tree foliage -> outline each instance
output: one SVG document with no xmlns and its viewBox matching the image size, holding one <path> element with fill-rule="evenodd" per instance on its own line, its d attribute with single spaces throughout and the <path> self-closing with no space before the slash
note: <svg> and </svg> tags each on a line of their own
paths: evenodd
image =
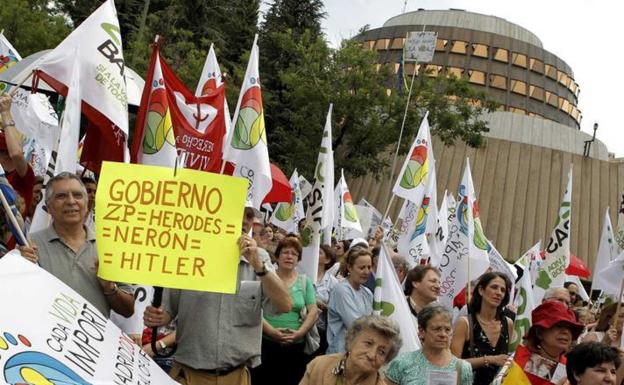
<svg viewBox="0 0 624 385">
<path fill-rule="evenodd" d="M 195 88 L 210 44 L 214 43 L 222 71 L 226 73 L 227 97 L 233 112 L 254 35 L 259 32 L 260 70 L 270 157 L 288 173 L 296 166 L 305 176 L 311 176 L 316 163 L 324 124 L 329 104 L 333 103 L 332 123 L 336 169 L 342 168 L 351 176 L 382 172 L 391 160 L 402 123 L 408 91 L 398 92 L 395 64 L 377 65 L 377 52 L 363 49 L 356 40 L 343 41 L 338 48 L 329 48 L 320 24 L 325 16 L 322 0 L 274 0 L 258 29 L 259 0 L 115 0 L 124 41 L 124 55 L 128 66 L 144 76 L 147 70 L 151 44 L 156 34 L 163 37 L 162 54 L 181 79 L 191 89 Z M 409 148 L 424 112 L 428 110 L 432 130 L 447 144 L 460 139 L 472 146 L 482 146 L 487 125 L 480 115 L 497 107 L 481 92 L 475 91 L 465 79 L 422 74 L 415 80 L 401 147 L 403 153 Z M 41 49 L 52 48 L 68 34 L 71 25 L 77 26 L 101 4 L 103 0 L 12 0 L 0 8 L 0 20 L 8 38 L 24 56 Z"/>
<path fill-rule="evenodd" d="M 70 28 L 65 18 L 56 14 L 48 8 L 47 1 L 41 0 L 12 0 L 8 1 L 4 1 L 0 7 L 0 28 L 4 29 L 4 35 L 18 51 L 22 57 L 24 57 L 44 49 L 52 48 L 62 41 L 65 36 L 70 32 Z"/>
</svg>

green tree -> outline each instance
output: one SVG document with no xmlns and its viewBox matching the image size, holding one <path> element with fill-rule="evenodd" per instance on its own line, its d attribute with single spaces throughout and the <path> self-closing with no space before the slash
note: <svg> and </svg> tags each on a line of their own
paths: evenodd
<svg viewBox="0 0 624 385">
<path fill-rule="evenodd" d="M 69 34 L 70 29 L 65 20 L 62 16 L 55 15 L 51 10 L 47 8 L 47 1 L 41 0 L 10 0 L 3 3 L 0 7 L 0 27 L 4 28 L 4 35 L 18 51 L 22 57 L 24 57 L 44 49 L 52 48 L 63 40 Z"/>
</svg>

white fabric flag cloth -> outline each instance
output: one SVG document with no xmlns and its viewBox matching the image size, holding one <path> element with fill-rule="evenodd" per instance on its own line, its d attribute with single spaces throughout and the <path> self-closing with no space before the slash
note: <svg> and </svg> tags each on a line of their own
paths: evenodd
<svg viewBox="0 0 624 385">
<path fill-rule="evenodd" d="M 352 198 L 345 179 L 343 170 L 341 170 L 341 177 L 334 191 L 334 200 L 336 205 L 335 210 L 334 223 L 333 225 L 336 230 L 336 236 L 337 240 L 342 240 L 358 238 L 363 236 L 362 229 L 359 220 L 357 211 L 353 203 Z"/>
<path fill-rule="evenodd" d="M 619 248 L 616 242 L 609 214 L 609 209 L 607 206 L 605 213 L 601 236 L 595 264 L 593 269 L 595 277 L 599 271 L 603 270 L 612 260 L 616 258 L 619 253 Z M 601 289 L 599 281 L 594 278 L 592 282 L 591 291 Z"/>
<path fill-rule="evenodd" d="M 597 273 L 594 280 L 599 282 L 601 289 L 605 295 L 613 296 L 617 297 L 619 295 L 620 285 L 624 277 L 624 252 L 622 252 L 602 270 Z"/>
<path fill-rule="evenodd" d="M 7 39 L 2 32 L 0 35 L 0 55 L 4 56 L 5 60 L 2 67 L 0 67 L 0 73 L 6 71 L 14 65 L 19 61 L 23 59 L 18 52 Z"/>
<path fill-rule="evenodd" d="M 435 267 L 439 266 L 449 234 L 449 207 L 451 204 L 454 210 L 455 203 L 454 199 L 445 190 L 443 199 L 437 214 L 437 227 L 434 235 L 429 240 L 430 254 L 430 259 L 429 264 Z"/>
<path fill-rule="evenodd" d="M 545 257 L 538 270 L 538 275 L 535 283 L 534 290 L 536 302 L 541 302 L 546 290 L 553 287 L 563 287 L 565 279 L 565 270 L 570 262 L 570 240 L 571 218 L 572 176 L 572 165 L 570 165 L 567 186 L 559 210 L 558 218 L 553 231 L 545 249 Z"/>
<path fill-rule="evenodd" d="M 303 175 L 299 175 L 299 182 L 302 195 L 302 198 L 305 199 L 312 190 L 312 185 Z"/>
<path fill-rule="evenodd" d="M 11 109 L 11 113 L 16 124 L 16 128 L 23 137 L 21 141 L 25 156 L 33 168 L 35 175 L 43 175 L 45 171 L 53 149 L 55 149 L 58 129 L 58 117 L 54 109 L 45 95 L 41 93 L 32 93 L 22 88 L 12 89 L 13 95 Z M 22 59 L 18 52 L 1 32 L 0 34 L 0 53 L 6 60 L 0 68 L 0 74 Z M 9 91 L 10 85 L 0 83 L 0 93 Z"/>
<path fill-rule="evenodd" d="M 432 151 L 431 150 L 431 140 L 428 119 L 428 111 L 423 118 L 417 136 L 410 149 L 392 191 L 395 195 L 420 205 L 426 193 L 428 182 L 430 176 L 429 171 Z"/>
<path fill-rule="evenodd" d="M 416 319 L 412 315 L 410 311 L 404 294 L 389 256 L 385 245 L 383 245 L 380 251 L 376 273 L 373 308 L 375 313 L 390 318 L 399 326 L 401 336 L 404 341 L 400 352 L 407 352 L 419 350 L 421 347 L 417 332 L 418 328 Z"/>
<path fill-rule="evenodd" d="M 68 384 L 85 385 L 89 384 L 106 385 L 122 384 L 135 385 L 144 384 L 167 385 L 175 383 L 147 354 L 92 305 L 71 288 L 38 266 L 22 258 L 17 250 L 13 250 L 0 260 L 0 281 L 3 289 L 0 293 L 0 301 L 4 307 L 0 317 L 3 332 L 0 342 L 3 346 L 0 364 L 3 369 L 3 381 L 10 384 Z"/>
<path fill-rule="evenodd" d="M 195 93 L 195 96 L 202 96 L 209 95 L 218 88 L 224 85 L 222 73 L 215 54 L 214 44 L 211 44 Z M 225 131 L 224 140 L 227 140 L 231 131 L 231 118 L 227 101 L 224 94 L 224 97 Z M 199 131 L 203 133 L 208 126 L 201 126 Z"/>
<path fill-rule="evenodd" d="M 272 179 L 270 167 L 260 81 L 259 68 L 259 49 L 257 45 L 257 34 L 252 47 L 246 72 L 233 119 L 233 128 L 224 149 L 223 159 L 235 164 L 233 176 L 243 177 L 249 180 L 249 185 L 247 197 L 247 205 L 259 209 L 265 197 L 272 188 Z"/>
<path fill-rule="evenodd" d="M 331 116 L 333 105 L 330 104 L 325 126 L 321 142 L 317 164 L 315 170 L 315 179 L 312 190 L 307 199 L 308 203 L 305 225 L 301 235 L 303 248 L 302 253 L 302 259 L 298 266 L 300 271 L 313 279 L 317 276 L 319 252 L 323 232 L 328 226 L 331 227 L 333 222 L 333 196 L 334 178 L 333 161 Z"/>
<path fill-rule="evenodd" d="M 282 202 L 278 203 L 272 216 L 270 222 L 288 232 L 297 234 L 299 233 L 298 226 L 299 221 L 305 218 L 302 196 L 299 181 L 299 176 L 297 170 L 295 169 L 289 181 L 292 189 L 291 202 Z"/>
<path fill-rule="evenodd" d="M 479 207 L 473 183 L 469 160 L 467 157 L 466 165 L 462 181 L 459 187 L 459 196 L 456 214 L 460 227 L 459 237 L 468 248 L 470 258 L 467 262 L 467 270 L 469 273 L 469 279 L 473 280 L 479 277 L 489 266 L 488 243 L 482 228 L 480 218 Z"/>
<path fill-rule="evenodd" d="M 152 84 L 148 85 L 151 89 L 147 103 L 149 107 L 145 121 L 145 127 L 141 141 L 142 145 L 137 154 L 137 162 L 142 164 L 174 168 L 176 164 L 177 152 L 176 141 L 166 89 L 161 66 L 160 54 L 157 52 L 153 73 L 153 79 Z M 159 126 L 156 132 L 156 136 L 161 136 L 160 138 L 151 138 L 150 142 L 162 142 L 162 146 L 157 152 L 151 153 L 144 152 L 146 148 L 145 143 L 147 135 L 153 135 L 149 126 Z M 162 132 L 162 136 L 157 134 Z"/>
<path fill-rule="evenodd" d="M 492 271 L 496 271 L 505 274 L 511 281 L 512 285 L 510 293 L 514 294 L 514 284 L 518 277 L 517 271 L 514 265 L 510 264 L 506 261 L 495 247 L 492 242 L 488 240 L 488 254 Z"/>
<path fill-rule="evenodd" d="M 134 312 L 131 317 L 127 318 L 111 310 L 110 316 L 110 320 L 126 334 L 142 335 L 143 331 L 145 327 L 143 318 L 144 312 L 147 306 L 151 305 L 153 299 L 154 287 L 141 285 L 133 285 L 135 299 L 134 308 Z"/>
<path fill-rule="evenodd" d="M 420 205 L 416 205 L 406 200 L 404 203 L 404 218 L 402 226 L 400 227 L 397 248 L 400 254 L 405 256 L 411 268 L 417 265 L 429 263 L 431 256 L 431 251 L 428 240 L 428 236 L 433 237 L 437 231 L 438 223 L 437 196 L 437 191 L 435 168 L 435 162 L 429 145 L 429 177 L 425 194 Z M 439 256 L 435 259 L 439 260 Z"/>
<path fill-rule="evenodd" d="M 531 313 L 536 306 L 535 305 L 531 279 L 530 268 L 532 257 L 535 253 L 539 254 L 541 245 L 539 241 L 514 264 L 519 270 L 518 274 L 522 274 L 516 285 L 517 292 L 514 297 L 513 304 L 517 309 L 516 316 L 514 323 L 514 338 L 511 344 L 514 350 L 519 345 L 531 326 Z"/>
<path fill-rule="evenodd" d="M 74 49 L 78 48 L 78 56 L 81 63 L 81 93 L 83 101 L 101 113 L 121 130 L 128 137 L 128 111 L 126 82 L 124 76 L 125 67 L 122 46 L 122 38 L 116 11 L 113 0 L 107 0 L 85 20 L 53 50 L 39 60 L 35 67 L 56 81 L 66 86 L 70 84 L 72 74 L 70 65 L 74 53 Z"/>
<path fill-rule="evenodd" d="M 72 74 L 65 104 L 65 108 L 61 120 L 61 128 L 55 170 L 55 175 L 64 172 L 75 173 L 78 165 L 78 147 L 80 131 L 81 111 L 81 102 L 82 98 L 81 91 L 81 62 L 77 50 L 75 50 L 72 68 Z"/>
<path fill-rule="evenodd" d="M 578 276 L 570 275 L 566 275 L 565 278 L 565 283 L 571 282 L 572 283 L 576 284 L 579 289 L 579 296 L 585 301 L 589 302 L 590 298 L 589 294 L 586 291 L 583 285 Z"/>
</svg>

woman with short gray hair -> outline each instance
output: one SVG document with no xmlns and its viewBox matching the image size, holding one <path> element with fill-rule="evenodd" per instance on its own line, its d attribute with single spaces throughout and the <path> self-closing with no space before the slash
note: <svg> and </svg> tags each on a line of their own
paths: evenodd
<svg viewBox="0 0 624 385">
<path fill-rule="evenodd" d="M 454 378 L 457 385 L 471 385 L 473 381 L 473 373 L 469 363 L 459 359 L 450 352 L 450 343 L 452 332 L 452 315 L 449 309 L 438 303 L 431 303 L 423 308 L 418 315 L 419 336 L 422 342 L 422 349 L 417 351 L 403 353 L 391 362 L 386 372 L 386 382 L 391 385 L 422 385 L 435 383 L 435 380 L 448 379 L 450 384 Z"/>
<path fill-rule="evenodd" d="M 352 385 L 360 384 L 371 385 L 387 385 L 379 371 L 382 366 L 386 364 L 396 356 L 402 344 L 399 328 L 393 321 L 388 318 L 377 315 L 368 315 L 360 318 L 353 322 L 346 334 L 346 353 L 339 353 L 321 356 L 316 358 L 308 364 L 306 371 L 299 385 L 333 385 L 337 384 Z"/>
</svg>

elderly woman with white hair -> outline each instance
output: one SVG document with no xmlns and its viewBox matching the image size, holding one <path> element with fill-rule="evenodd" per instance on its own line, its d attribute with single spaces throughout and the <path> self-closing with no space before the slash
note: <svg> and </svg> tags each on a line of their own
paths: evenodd
<svg viewBox="0 0 624 385">
<path fill-rule="evenodd" d="M 299 385 L 387 385 L 379 371 L 379 370 L 396 356 L 402 344 L 398 326 L 391 319 L 378 315 L 369 315 L 357 319 L 351 326 L 346 335 L 346 353 L 339 353 L 321 356 L 317 357 L 308 364 L 306 371 Z"/>
<path fill-rule="evenodd" d="M 435 303 L 429 303 L 418 313 L 419 335 L 422 342 L 422 349 L 414 352 L 404 352 L 391 362 L 385 373 L 388 385 L 423 385 L 437 383 L 451 383 L 459 385 L 471 385 L 473 381 L 473 372 L 469 363 L 454 356 L 450 349 L 451 336 L 453 331 L 452 324 L 452 314 L 450 310 L 442 305 Z"/>
</svg>

